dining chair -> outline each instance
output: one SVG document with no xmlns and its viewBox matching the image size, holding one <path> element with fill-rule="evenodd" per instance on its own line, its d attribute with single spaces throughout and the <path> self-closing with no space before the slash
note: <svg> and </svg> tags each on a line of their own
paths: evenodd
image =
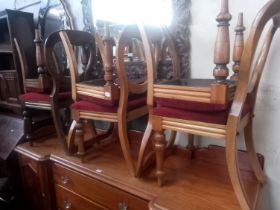
<svg viewBox="0 0 280 210">
<path fill-rule="evenodd" d="M 60 112 L 59 114 L 58 109 L 67 109 L 72 102 L 69 82 L 67 83 L 62 71 L 60 70 L 61 66 L 54 53 L 54 48 L 60 41 L 60 37 L 56 31 L 47 38 L 45 46 L 46 48 L 45 53 L 48 54 L 44 56 L 41 46 L 38 41 L 39 37 L 39 34 L 37 30 L 35 40 L 37 49 L 36 51 L 37 63 L 38 69 L 30 69 L 26 62 L 26 56 L 28 56 L 21 48 L 16 39 L 14 40 L 20 62 L 23 75 L 23 81 L 25 93 L 21 94 L 19 98 L 22 102 L 24 109 L 23 115 L 24 117 L 24 129 L 25 137 L 32 146 L 35 139 L 40 139 L 52 134 L 56 131 L 57 135 L 60 136 L 64 129 L 60 122 L 62 118 Z M 48 117 L 48 124 L 45 120 L 41 123 L 39 129 L 34 123 L 34 118 L 41 114 L 41 111 L 47 111 L 53 113 L 51 118 Z M 60 72 L 56 74 L 61 74 L 59 78 L 63 88 L 59 89 L 53 86 L 51 74 L 50 74 L 51 71 Z M 59 94 L 59 100 L 55 102 L 52 99 L 54 94 Z M 29 72 L 32 72 L 33 76 L 32 78 L 28 78 Z M 56 66 L 52 64 L 56 62 Z M 62 142 L 65 147 L 63 139 Z"/>
<path fill-rule="evenodd" d="M 72 91 L 72 97 L 74 102 L 71 107 L 72 111 L 72 116 L 73 122 L 70 129 L 68 137 L 68 147 L 71 151 L 77 144 L 77 149 L 76 154 L 82 158 L 84 162 L 87 154 L 91 153 L 92 149 L 87 149 L 84 128 L 85 120 L 99 120 L 116 124 L 118 129 L 118 137 L 124 158 L 130 172 L 135 175 L 135 166 L 131 152 L 130 143 L 127 134 L 127 122 L 131 121 L 147 114 L 146 101 L 145 93 L 147 88 L 146 81 L 139 83 L 134 83 L 128 79 L 125 70 L 125 47 L 131 42 L 131 38 L 136 37 L 135 31 L 130 28 L 126 28 L 121 34 L 116 47 L 116 59 L 113 55 L 113 39 L 109 36 L 108 32 L 102 37 L 102 41 L 95 40 L 94 36 L 86 32 L 78 31 L 61 31 L 60 34 L 68 58 L 71 75 Z M 77 61 L 74 54 L 73 47 L 78 47 L 87 48 L 89 53 L 88 58 L 88 63 L 86 69 L 92 69 L 96 60 L 96 54 L 95 45 L 97 41 L 96 47 L 99 51 L 101 56 L 101 61 L 104 71 L 104 78 L 101 79 L 79 78 L 78 75 L 79 70 Z M 93 139 L 96 138 L 93 134 Z"/>
<path fill-rule="evenodd" d="M 228 73 L 227 64 L 229 61 L 229 53 L 230 47 L 229 42 L 228 21 L 232 18 L 228 11 L 228 2 L 223 0 L 221 12 L 217 17 L 218 25 L 218 33 L 215 45 L 214 56 L 214 61 L 216 65 L 213 72 L 215 79 L 199 79 L 177 80 L 169 81 L 165 83 L 155 83 L 154 76 L 156 69 L 154 51 L 153 33 L 143 26 L 141 31 L 144 47 L 144 51 L 146 55 L 148 76 L 148 98 L 149 120 L 147 128 L 145 132 L 147 135 L 142 141 L 139 160 L 138 164 L 139 168 L 143 167 L 143 161 L 146 148 L 150 139 L 154 140 L 154 145 L 156 156 L 156 174 L 159 186 L 164 183 L 164 155 L 167 143 L 166 143 L 163 131 L 167 129 L 211 138 L 224 139 L 227 166 L 232 186 L 241 207 L 244 210 L 255 209 L 256 202 L 252 202 L 247 195 L 239 170 L 237 158 L 237 136 L 244 132 L 244 139 L 250 162 L 258 183 L 257 187 L 260 191 L 266 179 L 254 147 L 253 134 L 253 124 L 254 110 L 259 84 L 268 55 L 274 34 L 279 27 L 280 2 L 276 0 L 268 2 L 258 13 L 252 25 L 247 39 L 244 46 L 242 34 L 244 30 L 243 22 L 240 15 L 236 29 L 236 37 L 234 51 L 234 73 L 232 79 L 227 80 Z M 264 39 L 259 39 L 264 31 L 265 36 Z M 270 25 L 268 31 L 264 30 L 266 25 Z M 256 50 L 258 46 L 261 46 L 260 51 Z"/>
</svg>

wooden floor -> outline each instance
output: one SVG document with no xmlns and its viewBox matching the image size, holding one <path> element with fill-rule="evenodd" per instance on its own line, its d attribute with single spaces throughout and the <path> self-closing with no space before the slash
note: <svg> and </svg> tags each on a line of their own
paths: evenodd
<svg viewBox="0 0 280 210">
<path fill-rule="evenodd" d="M 186 151 L 182 149 L 176 149 L 175 154 L 168 157 L 165 163 L 166 175 L 165 185 L 161 188 L 157 184 L 154 170 L 150 170 L 141 178 L 136 178 L 130 175 L 125 165 L 118 142 L 98 149 L 90 160 L 82 164 L 79 158 L 71 156 L 66 156 L 61 148 L 57 143 L 57 139 L 52 139 L 34 145 L 36 147 L 31 147 L 27 144 L 21 145 L 17 147 L 17 151 L 27 153 L 38 160 L 47 158 L 51 152 L 51 159 L 61 163 L 66 164 L 73 169 L 104 182 L 133 194 L 149 200 L 151 209 L 160 209 L 157 207 L 162 207 L 166 209 L 182 210 L 186 209 L 199 210 L 214 210 L 225 209 L 234 210 L 240 208 L 232 188 L 225 163 L 225 153 L 223 147 L 214 146 L 204 149 L 198 149 L 195 153 L 195 158 L 190 160 Z M 245 184 L 245 187 L 252 201 L 256 202 L 261 187 L 256 184 L 256 180 L 247 161 L 247 156 L 245 152 L 238 152 L 242 178 Z M 136 142 L 142 134 L 135 135 L 135 132 L 131 137 Z"/>
</svg>

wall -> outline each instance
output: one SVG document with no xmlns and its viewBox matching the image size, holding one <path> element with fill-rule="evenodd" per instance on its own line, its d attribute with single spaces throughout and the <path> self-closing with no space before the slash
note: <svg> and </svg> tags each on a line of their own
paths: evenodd
<svg viewBox="0 0 280 210">
<path fill-rule="evenodd" d="M 256 115 L 254 123 L 254 138 L 257 151 L 265 156 L 265 174 L 267 175 L 268 181 L 265 187 L 261 204 L 263 210 L 280 210 L 280 204 L 279 196 L 280 190 L 280 141 L 279 137 L 280 109 L 278 105 L 280 104 L 280 85 L 279 81 L 280 77 L 279 65 L 280 51 L 279 47 L 280 41 L 279 34 L 276 34 L 269 57 L 268 62 L 265 68 L 264 76 L 261 81 L 260 88 L 255 113 Z M 214 68 L 213 59 L 213 50 L 216 33 L 216 23 L 215 18 L 218 13 L 220 5 L 220 0 L 211 0 L 211 4 L 203 0 L 192 1 L 192 11 L 191 40 L 192 46 L 191 65 L 191 77 L 195 77 L 212 78 L 212 69 Z M 234 27 L 236 23 L 237 15 L 240 10 L 244 13 L 244 24 L 246 27 L 245 37 L 247 37 L 250 26 L 259 9 L 268 1 L 264 0 L 235 0 L 229 2 L 230 12 L 233 17 L 231 23 L 231 44 L 233 43 L 234 37 Z M 221 141 L 217 141 L 200 138 L 198 141 L 200 145 L 204 146 L 210 143 L 222 145 Z M 232 62 L 227 66 L 231 69 Z M 244 148 L 243 143 L 238 146 Z"/>
</svg>

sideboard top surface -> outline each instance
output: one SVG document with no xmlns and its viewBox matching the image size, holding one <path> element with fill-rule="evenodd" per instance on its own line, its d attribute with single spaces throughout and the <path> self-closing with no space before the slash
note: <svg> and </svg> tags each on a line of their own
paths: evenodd
<svg viewBox="0 0 280 210">
<path fill-rule="evenodd" d="M 195 154 L 195 158 L 191 160 L 188 159 L 184 150 L 177 149 L 174 155 L 169 156 L 165 162 L 166 174 L 165 185 L 160 188 L 157 184 L 156 177 L 153 169 L 149 170 L 140 178 L 133 177 L 129 172 L 122 156 L 120 146 L 117 142 L 98 149 L 92 153 L 92 157 L 88 158 L 83 164 L 78 157 L 72 156 L 67 156 L 59 144 L 57 139 L 53 138 L 36 144 L 32 147 L 27 143 L 17 146 L 16 152 L 23 154 L 40 161 L 44 161 L 50 159 L 57 164 L 62 165 L 83 174 L 125 191 L 149 201 L 149 205 L 150 209 L 192 209 L 197 210 L 206 209 L 232 209 L 230 210 L 240 209 L 239 205 L 232 188 L 225 163 L 225 155 L 223 147 L 212 146 L 205 149 L 199 149 Z M 251 199 L 256 203 L 260 188 L 249 166 L 246 153 L 239 151 L 239 159 L 241 170 L 241 175 L 244 181 L 244 185 Z M 140 137 L 138 133 L 134 139 L 136 140 Z"/>
</svg>

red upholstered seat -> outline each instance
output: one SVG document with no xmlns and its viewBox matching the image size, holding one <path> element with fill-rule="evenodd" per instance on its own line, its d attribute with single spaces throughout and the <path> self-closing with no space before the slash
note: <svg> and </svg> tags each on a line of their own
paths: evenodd
<svg viewBox="0 0 280 210">
<path fill-rule="evenodd" d="M 96 103 L 89 101 L 82 100 L 72 104 L 71 109 L 82 111 L 81 110 L 87 111 L 98 112 L 103 112 L 116 113 L 118 108 L 118 106 L 105 106 L 98 103 Z M 141 97 L 137 98 L 133 98 L 128 101 L 127 110 L 130 111 L 141 107 L 146 105 L 146 97 Z"/>
<path fill-rule="evenodd" d="M 171 107 L 158 106 L 154 108 L 153 109 L 152 114 L 155 115 L 165 117 L 175 118 L 180 119 L 192 121 L 197 121 L 216 124 L 226 125 L 229 112 L 229 107 L 225 110 L 219 111 L 216 110 L 211 112 L 211 111 L 205 112 L 207 111 L 192 111 L 184 109 L 175 108 Z M 244 107 L 243 108 L 242 117 L 244 116 L 251 111 L 251 107 L 249 103 L 245 103 Z M 204 106 L 203 104 L 200 108 Z"/>
<path fill-rule="evenodd" d="M 164 98 L 154 97 L 154 101 L 156 106 L 158 107 L 163 106 L 163 107 L 167 107 L 184 110 L 189 111 L 208 112 L 219 112 L 228 110 L 230 106 L 230 103 L 226 104 L 227 105 L 219 104 L 207 103 L 192 101 L 181 100 L 175 99 Z"/>
<path fill-rule="evenodd" d="M 114 107 L 118 104 L 118 101 L 112 100 L 110 100 L 102 99 L 90 96 L 85 95 L 77 94 L 78 96 L 78 100 L 88 102 L 93 103 L 99 106 Z"/>
<path fill-rule="evenodd" d="M 49 103 L 50 101 L 50 95 L 51 94 L 47 93 L 30 92 L 23 94 L 19 96 L 19 98 L 21 101 L 28 102 L 40 102 Z M 60 100 L 71 99 L 71 92 L 62 92 L 58 94 L 59 101 Z"/>
</svg>

